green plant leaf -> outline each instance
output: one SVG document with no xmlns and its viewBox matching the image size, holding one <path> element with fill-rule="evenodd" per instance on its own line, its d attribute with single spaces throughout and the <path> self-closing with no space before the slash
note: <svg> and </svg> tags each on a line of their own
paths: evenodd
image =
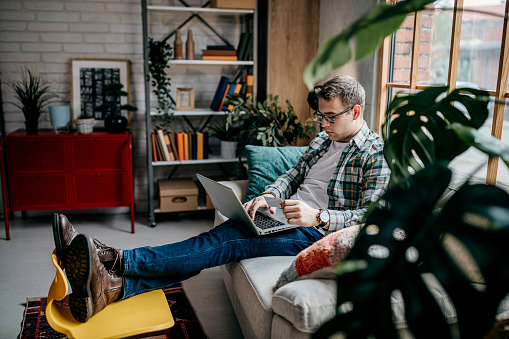
<svg viewBox="0 0 509 339">
<path fill-rule="evenodd" d="M 359 60 L 375 52 L 379 47 L 385 37 L 395 32 L 404 21 L 406 16 L 411 13 L 418 11 L 423 10 L 427 4 L 434 2 L 434 0 L 415 0 L 411 1 L 403 1 L 399 2 L 394 5 L 379 4 L 352 23 L 339 34 L 331 35 L 323 41 L 318 50 L 317 54 L 307 66 L 303 74 L 304 82 L 310 91 L 316 82 L 322 79 L 331 72 L 339 68 L 349 62 L 352 58 L 353 54 L 351 46 L 356 39 L 356 47 L 355 60 Z"/>
<path fill-rule="evenodd" d="M 456 123 L 476 129 L 480 127 L 488 117 L 488 109 L 489 97 L 487 92 L 468 88 L 456 89 L 446 96 L 448 87 L 430 87 L 416 94 L 400 95 L 396 96 L 387 109 L 386 118 L 383 129 L 385 141 L 384 154 L 391 169 L 391 185 L 403 181 L 410 175 L 429 165 L 442 161 L 449 162 L 472 145 L 466 138 L 460 138 L 453 130 L 446 128 L 452 124 Z"/>
</svg>

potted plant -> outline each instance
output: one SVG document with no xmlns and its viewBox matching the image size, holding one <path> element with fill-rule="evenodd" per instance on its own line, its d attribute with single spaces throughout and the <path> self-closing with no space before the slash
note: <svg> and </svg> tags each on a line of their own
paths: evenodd
<svg viewBox="0 0 509 339">
<path fill-rule="evenodd" d="M 314 133 L 314 125 L 311 118 L 303 124 L 299 121 L 290 102 L 286 101 L 287 107 L 286 111 L 279 106 L 278 97 L 271 94 L 268 99 L 255 105 L 252 102 L 250 97 L 246 99 L 239 95 L 228 95 L 225 101 L 226 104 L 231 104 L 235 107 L 229 112 L 226 122 L 226 129 L 236 128 L 240 129 L 239 140 L 242 146 L 247 145 L 274 146 L 273 147 L 289 145 L 294 145 L 300 139 L 309 139 L 309 134 Z"/>
<path fill-rule="evenodd" d="M 14 90 L 16 99 L 19 101 L 13 104 L 20 109 L 24 113 L 26 130 L 28 135 L 36 135 L 38 131 L 38 120 L 42 112 L 44 112 L 48 104 L 55 96 L 55 95 L 50 92 L 50 85 L 43 80 L 40 75 L 32 73 L 31 69 L 25 68 L 21 78 L 19 81 L 10 83 L 10 87 Z"/>
<path fill-rule="evenodd" d="M 156 119 L 160 125 L 168 129 L 169 131 L 173 118 L 175 103 L 170 94 L 171 92 L 171 79 L 167 74 L 166 70 L 170 67 L 169 63 L 173 56 L 173 48 L 165 41 L 156 41 L 149 37 L 149 58 L 148 63 L 151 80 L 151 84 L 153 88 L 153 94 L 156 96 L 158 105 Z"/>
<path fill-rule="evenodd" d="M 222 123 L 217 123 L 208 127 L 211 132 L 211 137 L 214 137 L 220 140 L 221 148 L 221 157 L 226 159 L 230 159 L 240 155 L 239 144 L 239 137 L 242 131 L 242 126 L 236 126 L 228 128 L 226 124 Z"/>
<path fill-rule="evenodd" d="M 74 121 L 78 134 L 92 134 L 94 125 L 95 121 L 95 117 L 91 117 L 84 113 L 81 113 Z"/>
<path fill-rule="evenodd" d="M 114 82 L 104 86 L 104 91 L 107 99 L 99 106 L 95 109 L 102 112 L 104 118 L 106 130 L 111 133 L 120 133 L 126 130 L 128 122 L 127 118 L 121 115 L 122 110 L 132 111 L 136 111 L 138 107 L 128 104 L 121 105 L 121 97 L 128 96 L 128 93 L 123 90 L 123 85 L 120 83 Z"/>
</svg>

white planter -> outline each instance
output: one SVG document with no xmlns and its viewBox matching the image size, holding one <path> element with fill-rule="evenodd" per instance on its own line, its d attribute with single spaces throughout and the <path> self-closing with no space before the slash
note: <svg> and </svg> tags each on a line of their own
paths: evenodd
<svg viewBox="0 0 509 339">
<path fill-rule="evenodd" d="M 225 159 L 229 159 L 236 158 L 236 151 L 238 142 L 234 141 L 221 141 L 221 157 Z"/>
</svg>

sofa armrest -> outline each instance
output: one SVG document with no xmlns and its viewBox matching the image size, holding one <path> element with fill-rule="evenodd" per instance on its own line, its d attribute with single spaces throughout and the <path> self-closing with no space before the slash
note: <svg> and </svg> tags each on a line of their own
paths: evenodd
<svg viewBox="0 0 509 339">
<path fill-rule="evenodd" d="M 235 181 L 220 181 L 220 183 L 228 187 L 232 188 L 238 197 L 241 202 L 243 202 L 245 198 L 247 191 L 248 184 L 248 180 L 239 180 Z M 222 223 L 227 220 L 227 218 L 221 214 L 216 210 L 215 209 L 215 214 L 214 227 Z"/>
</svg>

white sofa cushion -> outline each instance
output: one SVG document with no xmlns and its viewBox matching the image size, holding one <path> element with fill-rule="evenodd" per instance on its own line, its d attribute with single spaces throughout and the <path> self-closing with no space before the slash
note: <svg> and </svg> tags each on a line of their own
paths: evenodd
<svg viewBox="0 0 509 339">
<path fill-rule="evenodd" d="M 286 319 L 298 330 L 307 333 L 312 333 L 318 329 L 321 325 L 335 316 L 337 294 L 336 293 L 336 281 L 328 279 L 301 279 L 288 284 L 278 289 L 275 293 L 272 299 L 272 307 L 275 313 Z"/>
<path fill-rule="evenodd" d="M 281 272 L 291 263 L 294 258 L 293 256 L 279 256 L 275 257 L 264 257 L 249 259 L 245 259 L 237 263 L 226 264 L 226 268 L 231 277 L 232 284 L 234 288 L 242 308 L 248 312 L 248 321 L 257 338 L 270 338 L 271 327 L 273 315 L 272 304 L 273 288 Z"/>
</svg>

